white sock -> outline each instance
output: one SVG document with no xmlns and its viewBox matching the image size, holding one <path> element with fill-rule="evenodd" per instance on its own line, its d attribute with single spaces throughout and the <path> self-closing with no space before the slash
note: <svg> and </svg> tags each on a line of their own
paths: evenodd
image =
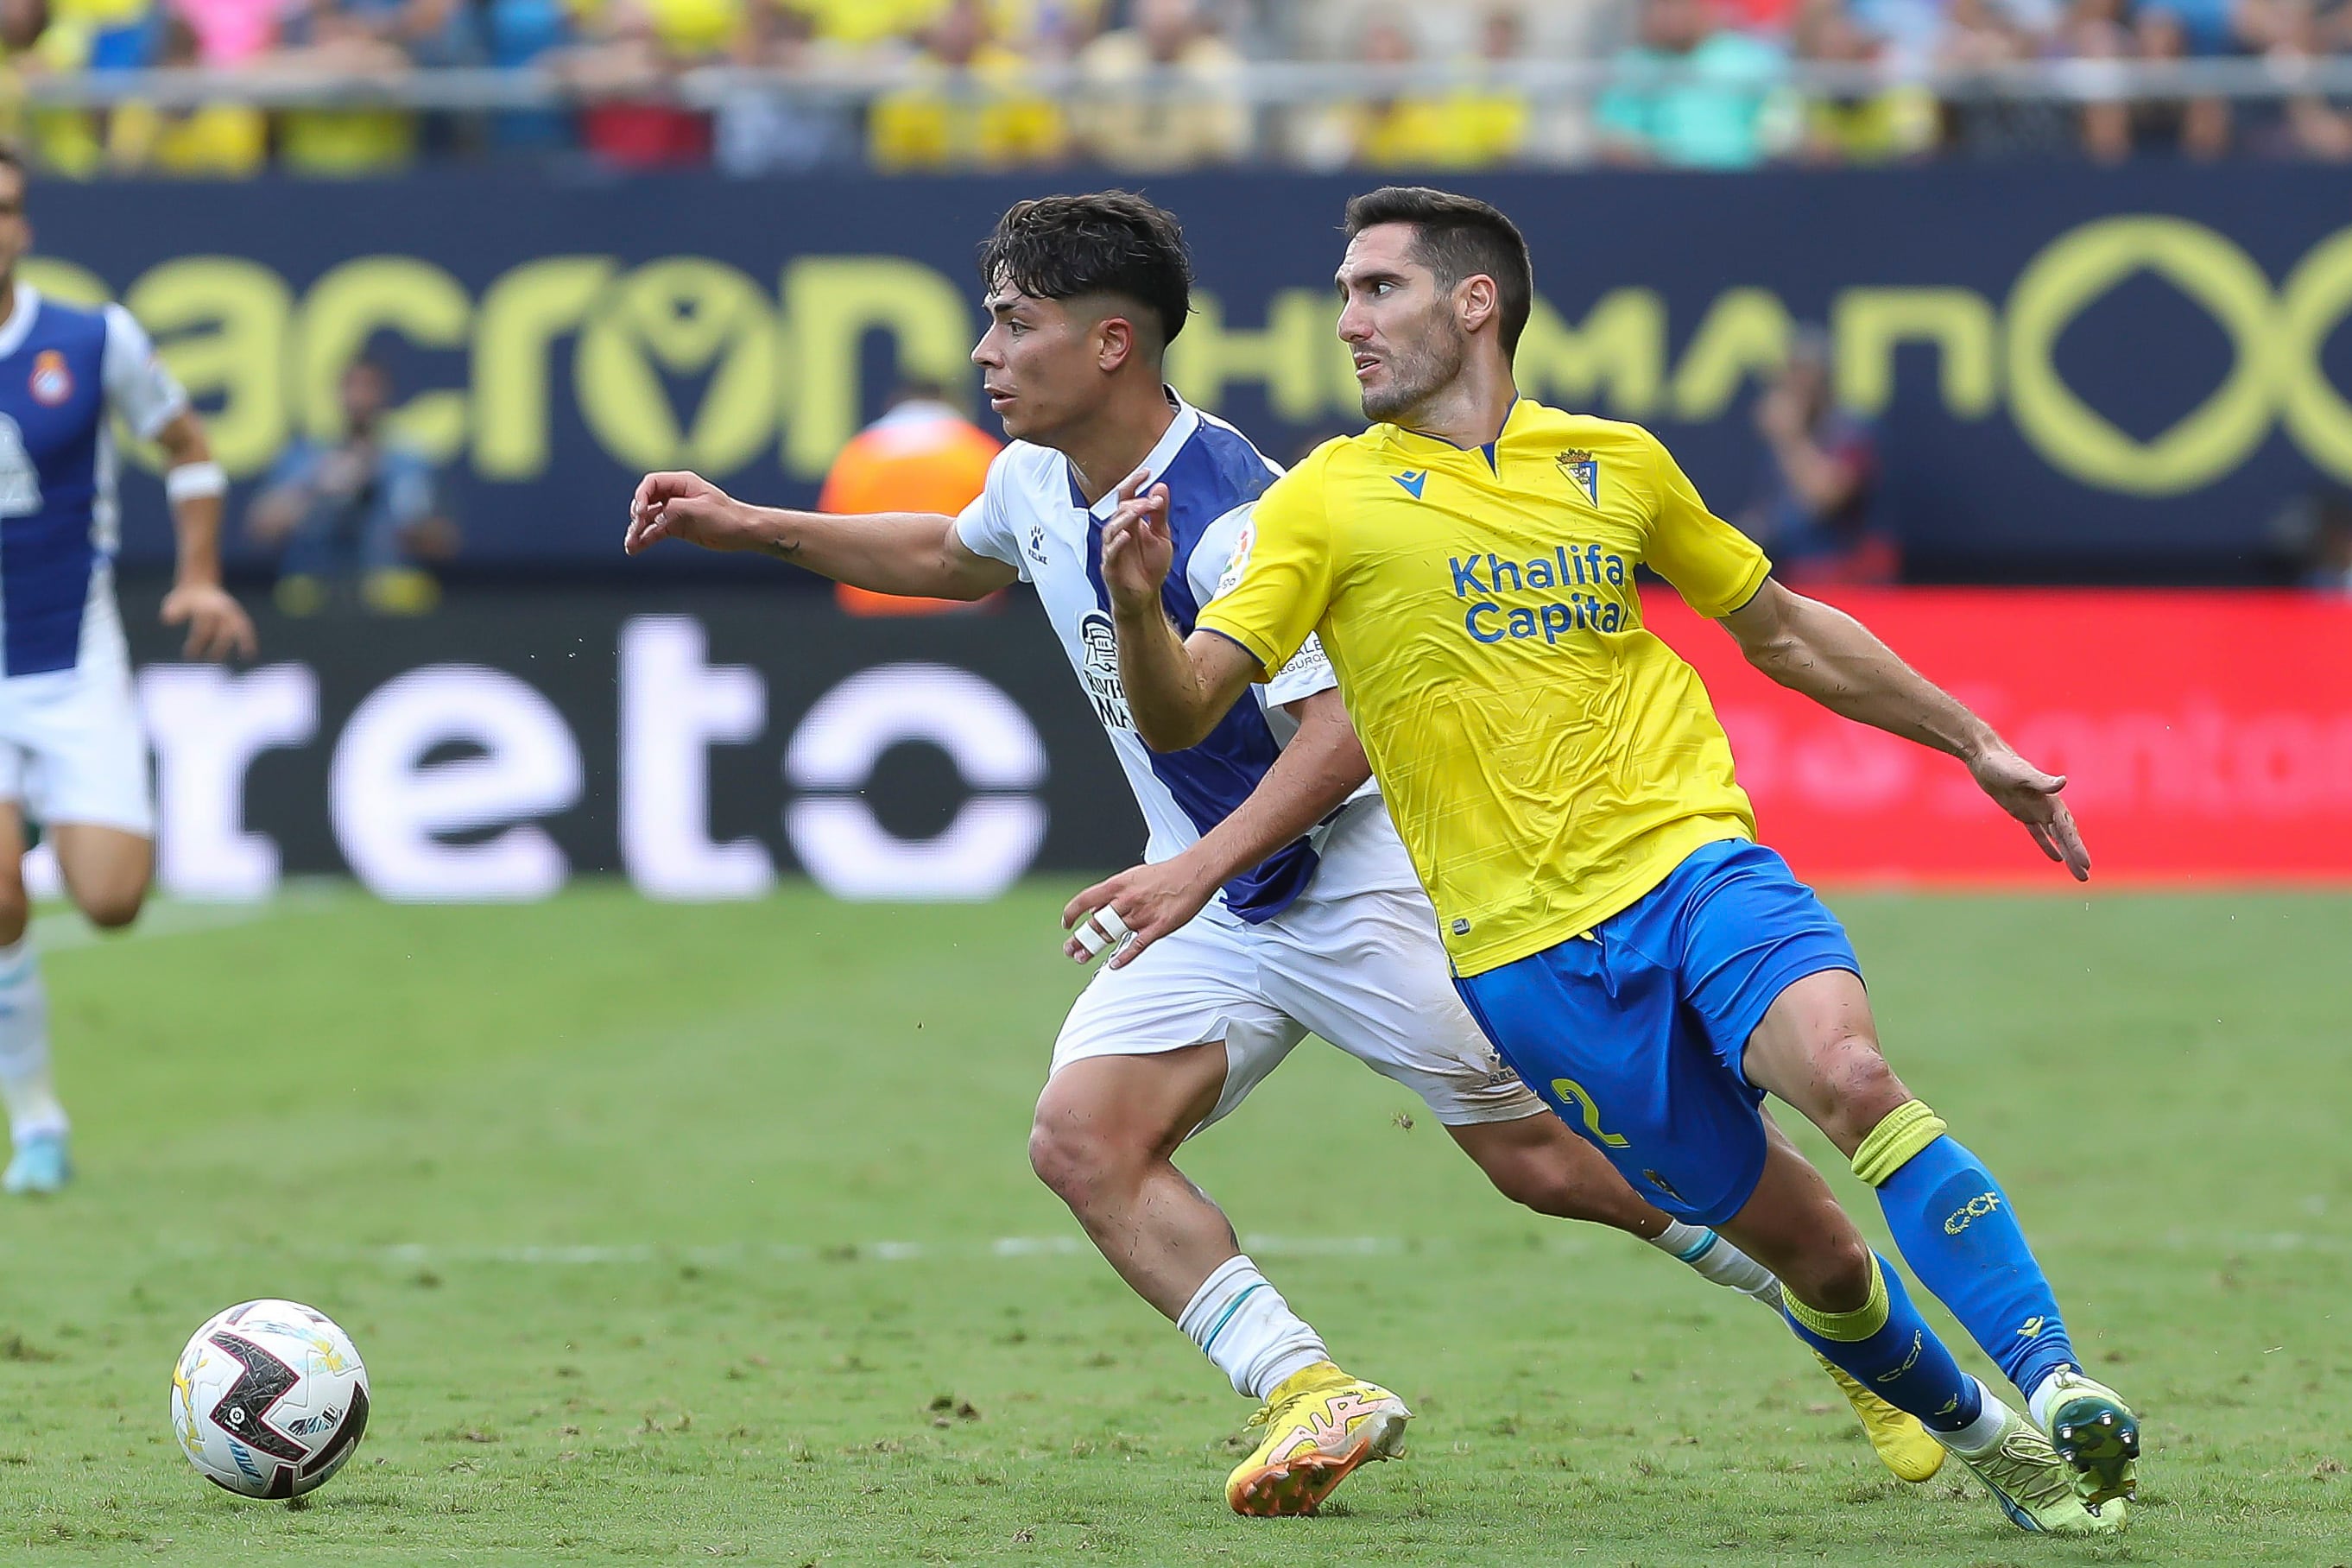
<svg viewBox="0 0 2352 1568">
<path fill-rule="evenodd" d="M 1930 1431 L 1930 1435 L 1948 1449 L 1966 1457 L 1979 1456 L 1990 1450 L 1997 1441 L 2006 1422 L 2007 1407 L 1980 1379 L 1973 1379 L 1979 1392 L 1981 1402 L 1980 1415 L 1967 1426 L 1952 1432 Z"/>
<path fill-rule="evenodd" d="M 1665 1230 L 1648 1243 L 1690 1267 L 1705 1279 L 1747 1295 L 1778 1314 L 1781 1308 L 1780 1285 L 1771 1271 L 1709 1228 L 1670 1220 Z"/>
<path fill-rule="evenodd" d="M 0 949 L 0 1100 L 5 1100 L 13 1141 L 19 1142 L 31 1135 L 65 1131 L 68 1123 L 51 1080 L 46 994 L 28 936 Z"/>
<path fill-rule="evenodd" d="M 1313 1329 L 1291 1311 L 1286 1301 L 1245 1255 L 1236 1255 L 1212 1273 L 1180 1315 L 1178 1324 L 1243 1394 L 1261 1399 L 1283 1381 L 1315 1363 L 1329 1359 L 1328 1351 Z"/>
<path fill-rule="evenodd" d="M 2061 1393 L 2056 1384 L 2060 1371 L 2079 1371 L 2074 1367 L 2055 1369 L 2040 1381 L 2027 1395 L 2029 1412 L 2036 1426 L 2047 1434 L 2051 1429 L 2052 1413 Z"/>
</svg>

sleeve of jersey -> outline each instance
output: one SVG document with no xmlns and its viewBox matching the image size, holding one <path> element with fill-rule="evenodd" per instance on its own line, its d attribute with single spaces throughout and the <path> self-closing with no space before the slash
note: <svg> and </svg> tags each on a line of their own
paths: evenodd
<svg viewBox="0 0 2352 1568">
<path fill-rule="evenodd" d="M 1310 635 L 1294 656 L 1265 682 L 1265 700 L 1270 706 L 1282 707 L 1337 688 L 1337 678 L 1318 636 Z"/>
<path fill-rule="evenodd" d="M 1663 443 L 1643 433 L 1654 500 L 1645 562 L 1675 587 L 1691 607 L 1707 618 L 1718 618 L 1741 607 L 1761 588 L 1771 564 L 1759 547 L 1737 529 L 1711 512 Z"/>
<path fill-rule="evenodd" d="M 1186 572 L 1196 604 L 1208 605 L 1237 584 L 1247 563 L 1241 546 L 1250 522 L 1255 503 L 1247 503 L 1223 515 L 1202 531 Z M 1310 636 L 1294 657 L 1265 682 L 1265 701 L 1271 706 L 1286 706 L 1337 686 L 1336 677 L 1317 637 Z"/>
<path fill-rule="evenodd" d="M 187 395 L 157 355 L 146 332 L 126 309 L 110 303 L 103 310 L 106 331 L 101 373 L 107 401 L 142 440 L 151 439 L 190 404 Z"/>
<path fill-rule="evenodd" d="M 1322 494 L 1323 464 L 1311 459 L 1275 482 L 1255 503 L 1228 572 L 1234 586 L 1202 611 L 1196 626 L 1229 637 L 1254 656 L 1266 673 L 1281 672 L 1307 640 L 1328 608 L 1331 592 L 1331 532 Z"/>
<path fill-rule="evenodd" d="M 1032 581 L 1028 563 L 1021 548 L 1003 497 L 1010 482 L 1005 454 L 1001 453 L 991 465 L 980 495 L 965 507 L 955 523 L 957 536 L 966 548 L 980 555 L 1013 566 L 1023 582 Z"/>
</svg>

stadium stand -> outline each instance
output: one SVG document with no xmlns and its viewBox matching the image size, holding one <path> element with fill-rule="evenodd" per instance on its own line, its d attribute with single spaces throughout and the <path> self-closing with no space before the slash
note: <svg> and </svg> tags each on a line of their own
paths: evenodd
<svg viewBox="0 0 2352 1568">
<path fill-rule="evenodd" d="M 841 167 L 906 173 L 1092 164 L 1146 173 L 1222 165 L 1453 169 L 1620 163 L 1743 167 L 1765 163 L 1868 163 L 1931 157 L 2352 159 L 2352 6 L 2291 0 L 1601 0 L 1403 6 L 1361 0 L 9 0 L 0 10 L 0 123 L 47 173 L 234 177 L 267 169 L 331 176 L 536 155 L 631 168 L 716 165 L 740 175 Z"/>
</svg>

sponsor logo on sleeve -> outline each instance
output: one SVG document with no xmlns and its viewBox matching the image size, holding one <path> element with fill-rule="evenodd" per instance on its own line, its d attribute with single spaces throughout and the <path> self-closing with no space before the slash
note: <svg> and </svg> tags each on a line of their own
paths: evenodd
<svg viewBox="0 0 2352 1568">
<path fill-rule="evenodd" d="M 1084 649 L 1081 677 L 1088 699 L 1099 721 L 1108 728 L 1132 730 L 1134 726 L 1119 675 L 1115 628 L 1109 617 L 1098 611 L 1088 611 L 1078 624 L 1078 636 Z"/>
</svg>

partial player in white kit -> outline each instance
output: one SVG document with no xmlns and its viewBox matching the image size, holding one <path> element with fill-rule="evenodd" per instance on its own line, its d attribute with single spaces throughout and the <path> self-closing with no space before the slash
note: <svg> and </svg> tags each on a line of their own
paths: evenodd
<svg viewBox="0 0 2352 1568">
<path fill-rule="evenodd" d="M 30 240 L 24 166 L 0 147 L 0 1093 L 8 1113 L 13 1153 L 2 1184 L 9 1193 L 51 1193 L 68 1179 L 68 1118 L 53 1087 L 44 991 L 29 938 L 22 862 L 30 818 L 53 847 L 68 893 L 95 925 L 117 929 L 136 918 L 152 879 L 154 819 L 147 748 L 131 689 L 129 658 L 111 581 L 117 524 L 112 419 L 162 448 L 178 539 L 178 576 L 161 610 L 166 624 L 186 624 L 189 658 L 250 655 L 256 644 L 251 622 L 219 584 L 217 536 L 226 475 L 212 459 L 202 426 L 138 324 L 119 305 L 88 310 L 47 300 L 16 276 Z"/>
<path fill-rule="evenodd" d="M 973 599 L 1021 580 L 1033 582 L 1151 829 L 1147 863 L 1087 890 L 1069 908 L 1074 957 L 1125 942 L 1066 1020 L 1031 1132 L 1032 1163 L 1132 1288 L 1184 1330 L 1244 1394 L 1265 1400 L 1264 1441 L 1228 1479 L 1228 1502 L 1244 1514 L 1309 1511 L 1359 1463 L 1398 1452 L 1408 1411 L 1389 1390 L 1349 1376 L 1240 1247 L 1222 1212 L 1171 1163 L 1179 1144 L 1227 1112 L 1311 1030 L 1416 1092 L 1501 1192 L 1542 1213 L 1603 1222 L 1652 1241 L 1719 1282 L 1777 1303 L 1771 1275 L 1703 1228 L 1675 1225 L 1638 1196 L 1502 1067 L 1454 994 L 1430 908 L 1378 796 L 1327 668 L 1307 654 L 1190 752 L 1160 756 L 1142 746 L 1128 718 L 1099 568 L 1100 533 L 1118 481 L 1140 467 L 1170 487 L 1187 573 L 1171 575 L 1167 608 L 1183 626 L 1214 594 L 1252 500 L 1279 472 L 1233 427 L 1191 408 L 1160 383 L 1160 356 L 1186 314 L 1191 270 L 1174 219 L 1138 196 L 1111 193 L 1023 203 L 1007 213 L 982 254 L 992 326 L 972 354 L 1013 443 L 995 461 L 983 495 L 961 516 L 837 517 L 748 507 L 690 473 L 649 474 L 635 495 L 625 547 L 633 553 L 670 536 L 718 550 L 759 550 L 877 592 Z M 1850 1386 L 1881 1455 L 1896 1467 L 1940 1452 L 1912 1422 Z M 1301 1173 L 1270 1159 L 1265 1181 L 1287 1194 Z"/>
</svg>

